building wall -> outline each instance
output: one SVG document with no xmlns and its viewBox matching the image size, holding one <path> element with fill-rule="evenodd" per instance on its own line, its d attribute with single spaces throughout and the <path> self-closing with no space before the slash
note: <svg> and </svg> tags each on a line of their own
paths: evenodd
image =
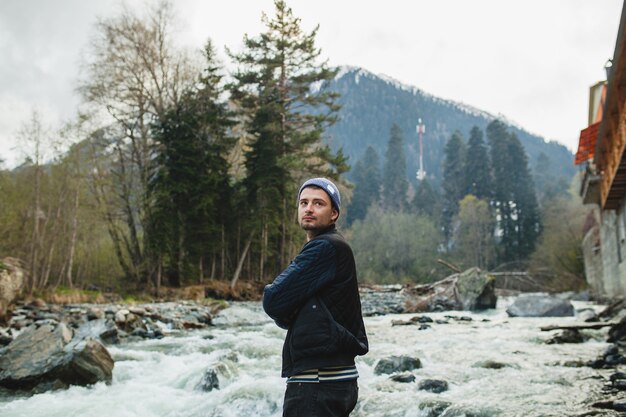
<svg viewBox="0 0 626 417">
<path fill-rule="evenodd" d="M 600 227 L 596 225 L 589 230 L 583 238 L 582 245 L 582 249 L 584 260 L 585 272 L 586 280 L 595 294 L 605 294 L 603 278 L 603 264 L 602 249 L 600 241 Z"/>
<path fill-rule="evenodd" d="M 623 209 L 618 212 L 614 210 L 603 210 L 600 229 L 603 282 L 602 284 L 603 294 L 612 297 L 618 297 L 624 295 L 626 276 L 626 240 L 624 224 L 624 214 Z"/>
</svg>

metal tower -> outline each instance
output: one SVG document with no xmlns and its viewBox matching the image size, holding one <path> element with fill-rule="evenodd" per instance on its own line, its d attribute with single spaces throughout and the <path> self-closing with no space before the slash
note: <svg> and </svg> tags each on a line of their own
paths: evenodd
<svg viewBox="0 0 626 417">
<path fill-rule="evenodd" d="M 426 173 L 423 166 L 423 135 L 425 132 L 425 124 L 423 123 L 421 118 L 418 118 L 418 123 L 416 126 L 416 130 L 418 134 L 419 138 L 419 169 L 416 174 L 416 178 L 421 181 L 426 177 Z"/>
</svg>

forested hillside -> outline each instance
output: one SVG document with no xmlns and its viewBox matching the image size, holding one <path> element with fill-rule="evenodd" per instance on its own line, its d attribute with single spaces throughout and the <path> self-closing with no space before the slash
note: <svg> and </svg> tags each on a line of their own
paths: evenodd
<svg viewBox="0 0 626 417">
<path fill-rule="evenodd" d="M 438 185 L 442 177 L 442 163 L 444 156 L 444 146 L 454 131 L 458 130 L 466 142 L 472 127 L 476 126 L 483 130 L 496 116 L 455 102 L 434 97 L 414 87 L 407 86 L 388 78 L 376 75 L 364 69 L 344 67 L 330 83 L 329 89 L 340 94 L 338 102 L 341 106 L 338 122 L 326 131 L 333 151 L 342 148 L 352 166 L 363 157 L 367 146 L 371 145 L 380 155 L 384 154 L 391 126 L 396 123 L 404 133 L 407 158 L 407 176 L 415 184 L 415 174 L 419 166 L 419 149 L 416 125 L 419 117 L 427 125 L 423 139 L 424 164 L 429 180 Z M 572 153 L 564 146 L 530 133 L 498 116 L 518 138 L 528 155 L 530 168 L 535 174 L 538 163 L 545 164 L 539 170 L 557 181 L 561 176 L 568 184 L 575 171 Z M 549 159 L 539 158 L 542 153 Z M 539 188 L 542 181 L 536 181 Z"/>
</svg>

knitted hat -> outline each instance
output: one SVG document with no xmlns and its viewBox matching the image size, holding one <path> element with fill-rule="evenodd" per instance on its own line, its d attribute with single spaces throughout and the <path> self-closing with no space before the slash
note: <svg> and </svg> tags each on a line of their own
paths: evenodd
<svg viewBox="0 0 626 417">
<path fill-rule="evenodd" d="M 304 188 L 311 186 L 316 186 L 323 189 L 329 196 L 334 207 L 338 212 L 340 211 L 341 199 L 339 191 L 335 184 L 329 180 L 325 178 L 313 178 L 304 182 L 300 188 L 298 194 L 298 201 L 300 200 L 300 196 Z"/>
</svg>

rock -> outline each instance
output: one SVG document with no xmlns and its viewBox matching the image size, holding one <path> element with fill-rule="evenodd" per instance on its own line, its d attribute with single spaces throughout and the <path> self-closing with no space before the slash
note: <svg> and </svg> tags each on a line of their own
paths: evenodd
<svg viewBox="0 0 626 417">
<path fill-rule="evenodd" d="M 611 382 L 614 382 L 618 380 L 626 380 L 626 373 L 619 371 L 621 372 L 617 372 L 611 375 L 610 378 Z"/>
<path fill-rule="evenodd" d="M 105 313 L 102 309 L 94 307 L 90 307 L 87 311 L 86 316 L 87 316 L 87 320 L 95 320 L 104 319 L 105 317 Z"/>
<path fill-rule="evenodd" d="M 574 308 L 570 301 L 546 295 L 524 295 L 518 297 L 515 301 L 506 311 L 510 317 L 557 317 L 574 316 Z"/>
<path fill-rule="evenodd" d="M 146 309 L 139 307 L 130 307 L 129 309 L 130 313 L 140 316 L 144 316 L 147 314 Z"/>
<path fill-rule="evenodd" d="M 409 320 L 403 321 L 405 320 L 392 320 L 391 324 L 392 326 L 409 325 L 414 325 L 416 322 Z"/>
<path fill-rule="evenodd" d="M 391 376 L 390 379 L 396 382 L 403 383 L 410 383 L 415 381 L 415 375 L 409 372 L 402 372 L 404 373 L 396 374 Z"/>
<path fill-rule="evenodd" d="M 83 339 L 92 338 L 100 341 L 106 344 L 114 344 L 119 342 L 118 333 L 118 329 L 113 321 L 108 319 L 98 319 L 87 322 L 79 327 L 75 332 L 75 338 Z"/>
<path fill-rule="evenodd" d="M 405 303 L 405 312 L 461 310 L 481 310 L 489 308 L 495 308 L 497 299 L 495 292 L 495 278 L 477 268 L 471 268 L 461 273 L 452 275 L 444 279 L 431 284 L 406 287 L 402 291 L 407 299 Z"/>
<path fill-rule="evenodd" d="M 0 330 L 0 347 L 5 346 L 6 346 L 12 342 L 13 341 L 13 337 L 6 331 L 2 330 Z"/>
<path fill-rule="evenodd" d="M 584 338 L 582 334 L 578 330 L 574 329 L 567 329 L 544 342 L 547 344 L 551 344 L 574 343 L 580 343 L 584 342 Z"/>
<path fill-rule="evenodd" d="M 445 411 L 449 408 L 452 404 L 448 402 L 441 402 L 429 400 L 420 401 L 419 406 L 420 414 L 418 415 L 425 417 L 439 417 L 444 416 Z"/>
<path fill-rule="evenodd" d="M 208 368 L 205 372 L 201 380 L 197 386 L 196 385 L 196 390 L 200 390 L 205 392 L 209 392 L 215 389 L 219 389 L 219 381 L 216 370 L 212 368 Z"/>
<path fill-rule="evenodd" d="M 182 322 L 182 325 L 184 329 L 201 329 L 206 327 L 207 325 L 203 323 L 200 323 L 196 321 L 188 321 L 186 320 Z"/>
<path fill-rule="evenodd" d="M 110 382 L 112 378 L 113 360 L 104 346 L 98 341 L 91 339 L 72 338 L 72 331 L 63 322 L 56 326 L 45 325 L 38 328 L 30 327 L 16 337 L 14 341 L 8 345 L 4 354 L 0 358 L 0 386 L 11 389 L 35 389 L 39 391 L 72 385 L 87 385 L 102 381 Z"/>
<path fill-rule="evenodd" d="M 398 372 L 410 371 L 421 367 L 421 362 L 419 358 L 415 358 L 407 356 L 391 356 L 391 357 L 380 359 L 376 365 L 374 370 L 375 374 L 379 375 L 384 374 L 390 374 Z"/>
<path fill-rule="evenodd" d="M 495 294 L 495 278 L 483 272 L 478 268 L 470 268 L 459 275 L 456 285 L 459 299 L 463 306 L 463 310 L 479 310 L 492 309 L 496 307 L 497 297 Z"/>
<path fill-rule="evenodd" d="M 561 366 L 565 367 L 578 368 L 586 366 L 586 364 L 583 360 L 579 359 L 578 360 L 574 360 L 564 361 L 565 362 L 558 364 Z"/>
<path fill-rule="evenodd" d="M 115 322 L 118 323 L 125 323 L 126 321 L 126 317 L 129 313 L 130 315 L 130 311 L 126 309 L 121 309 L 116 312 L 115 313 Z"/>
<path fill-rule="evenodd" d="M 598 314 L 596 314 L 594 310 L 590 309 L 582 309 L 584 310 L 577 311 L 577 315 L 578 319 L 584 322 L 595 322 L 599 321 L 599 317 Z"/>
<path fill-rule="evenodd" d="M 607 409 L 623 412 L 626 412 L 626 399 L 617 399 L 615 400 L 603 401 L 592 404 L 592 406 L 596 408 Z"/>
<path fill-rule="evenodd" d="M 426 316 L 415 316 L 406 321 L 400 320 L 392 320 L 392 326 L 403 325 L 410 325 L 428 323 L 432 323 L 435 321 L 431 318 Z"/>
<path fill-rule="evenodd" d="M 608 342 L 613 343 L 624 339 L 626 335 L 626 315 L 616 324 L 612 326 L 609 330 L 608 334 L 609 336 L 607 340 Z"/>
<path fill-rule="evenodd" d="M 23 289 L 25 283 L 24 272 L 20 266 L 19 260 L 7 257 L 0 260 L 0 321 L 4 321 L 9 307 L 17 298 Z"/>
<path fill-rule="evenodd" d="M 426 379 L 421 381 L 420 381 L 418 385 L 418 389 L 435 393 L 440 393 L 448 390 L 448 385 L 447 381 L 442 380 L 430 379 Z"/>
<path fill-rule="evenodd" d="M 114 365 L 114 361 L 104 346 L 96 340 L 91 339 L 89 340 L 80 340 L 77 344 L 72 344 L 64 349 L 66 354 L 66 361 L 63 367 L 59 370 L 60 380 L 68 385 L 90 385 L 102 381 L 111 382 L 112 378 L 112 372 Z"/>
<path fill-rule="evenodd" d="M 505 367 L 508 367 L 509 365 L 499 362 L 491 360 L 488 360 L 484 361 L 477 362 L 472 366 L 475 368 L 496 369 L 501 369 Z"/>
</svg>

